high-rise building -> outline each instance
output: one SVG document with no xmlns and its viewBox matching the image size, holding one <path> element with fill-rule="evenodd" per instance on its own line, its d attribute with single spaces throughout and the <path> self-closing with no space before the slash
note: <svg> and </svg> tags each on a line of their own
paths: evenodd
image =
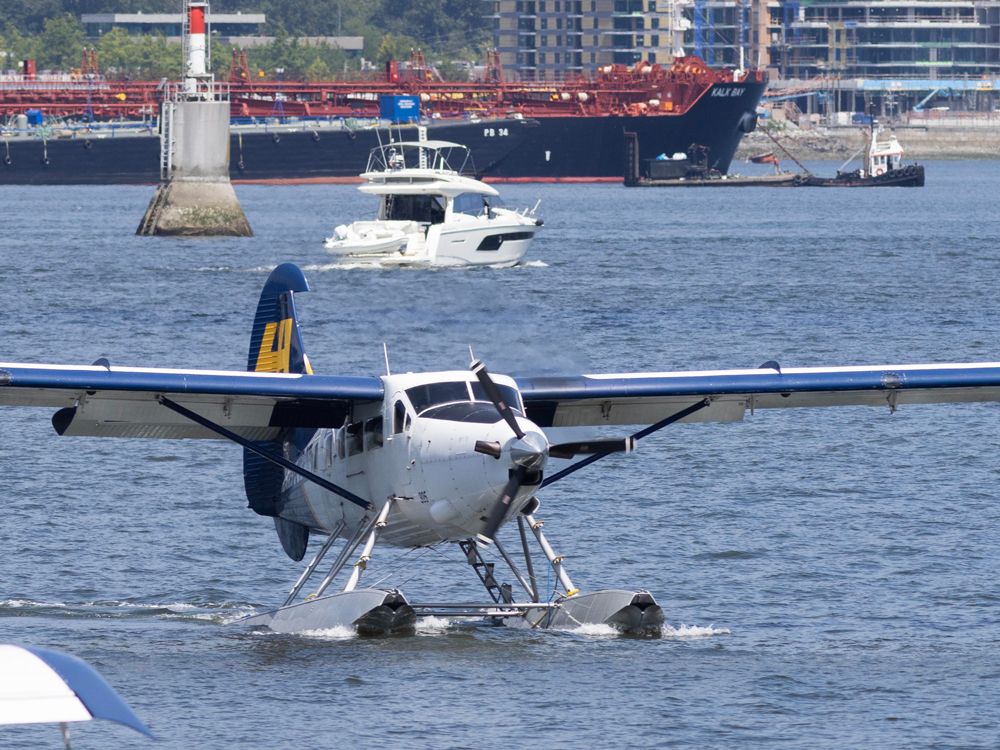
<svg viewBox="0 0 1000 750">
<path fill-rule="evenodd" d="M 615 63 L 632 64 L 641 61 L 668 63 L 681 51 L 684 32 L 691 26 L 683 11 L 691 0 L 488 0 L 492 4 L 496 46 L 503 68 L 523 79 L 551 80 L 591 72 L 596 68 Z"/>
<path fill-rule="evenodd" d="M 769 68 L 781 78 L 916 78 L 927 79 L 973 77 L 1000 74 L 1000 0 L 488 0 L 494 23 L 494 40 L 505 70 L 523 79 L 551 80 L 582 73 L 613 63 L 632 64 L 641 60 L 664 64 L 683 52 L 698 54 L 713 66 Z"/>
<path fill-rule="evenodd" d="M 823 75 L 858 78 L 946 78 L 975 77 L 1000 72 L 1000 0 L 784 0 L 769 3 L 771 32 L 770 49 L 771 64 L 777 68 L 783 78 L 811 78 Z"/>
</svg>

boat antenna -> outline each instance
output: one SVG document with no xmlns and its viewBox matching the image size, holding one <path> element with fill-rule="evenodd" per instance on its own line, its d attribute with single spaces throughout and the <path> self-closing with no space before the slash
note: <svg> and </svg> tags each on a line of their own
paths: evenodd
<svg viewBox="0 0 1000 750">
<path fill-rule="evenodd" d="M 383 342 L 383 349 L 386 371 L 386 376 L 391 375 L 388 351 L 386 342 Z"/>
<path fill-rule="evenodd" d="M 470 363 L 470 365 L 476 361 L 475 355 L 474 355 L 472 346 L 470 344 L 468 347 L 469 351 Z"/>
</svg>

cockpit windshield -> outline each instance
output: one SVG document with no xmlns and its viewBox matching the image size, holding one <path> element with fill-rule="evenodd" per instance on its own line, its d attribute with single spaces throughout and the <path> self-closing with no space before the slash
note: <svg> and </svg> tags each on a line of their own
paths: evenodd
<svg viewBox="0 0 1000 750">
<path fill-rule="evenodd" d="M 406 393 L 415 411 L 419 415 L 430 408 L 446 404 L 460 402 L 484 402 L 489 404 L 490 400 L 479 382 L 454 381 L 450 382 L 431 383 L 406 389 Z M 520 411 L 520 400 L 516 389 L 502 384 L 496 384 L 502 399 L 516 411 Z"/>
<path fill-rule="evenodd" d="M 435 419 L 448 421 L 493 424 L 501 420 L 501 416 L 492 404 L 461 402 L 432 407 L 424 412 L 421 417 L 427 419 Z"/>
<path fill-rule="evenodd" d="M 410 388 L 405 391 L 418 415 L 430 407 L 447 403 L 463 401 L 470 401 L 467 384 L 466 382 L 446 382 L 442 383 L 431 383 Z"/>
</svg>

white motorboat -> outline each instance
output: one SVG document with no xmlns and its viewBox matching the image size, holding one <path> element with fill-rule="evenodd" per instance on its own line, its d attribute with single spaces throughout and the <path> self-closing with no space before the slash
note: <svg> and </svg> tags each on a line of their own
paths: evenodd
<svg viewBox="0 0 1000 750">
<path fill-rule="evenodd" d="M 543 221 L 535 215 L 538 206 L 520 211 L 503 208 L 496 188 L 463 174 L 470 161 L 469 151 L 465 146 L 447 141 L 423 140 L 385 143 L 372 151 L 359 191 L 379 197 L 378 218 L 339 226 L 325 242 L 326 251 L 342 260 L 386 266 L 393 265 L 466 266 L 474 265 L 513 266 L 521 260 Z M 448 162 L 460 164 L 457 170 Z"/>
</svg>

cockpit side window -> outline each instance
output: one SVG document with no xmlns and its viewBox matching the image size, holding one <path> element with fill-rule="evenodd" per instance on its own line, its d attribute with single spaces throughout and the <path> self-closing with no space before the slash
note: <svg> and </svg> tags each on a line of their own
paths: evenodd
<svg viewBox="0 0 1000 750">
<path fill-rule="evenodd" d="M 396 434 L 403 433 L 406 416 L 406 409 L 404 404 L 400 399 L 395 402 L 393 413 L 393 433 Z"/>
<path fill-rule="evenodd" d="M 364 424 L 364 446 L 366 451 L 383 446 L 383 418 L 379 416 L 368 420 Z"/>
<path fill-rule="evenodd" d="M 362 422 L 348 424 L 346 428 L 346 444 L 348 456 L 360 454 L 363 450 L 363 424 Z"/>
</svg>

